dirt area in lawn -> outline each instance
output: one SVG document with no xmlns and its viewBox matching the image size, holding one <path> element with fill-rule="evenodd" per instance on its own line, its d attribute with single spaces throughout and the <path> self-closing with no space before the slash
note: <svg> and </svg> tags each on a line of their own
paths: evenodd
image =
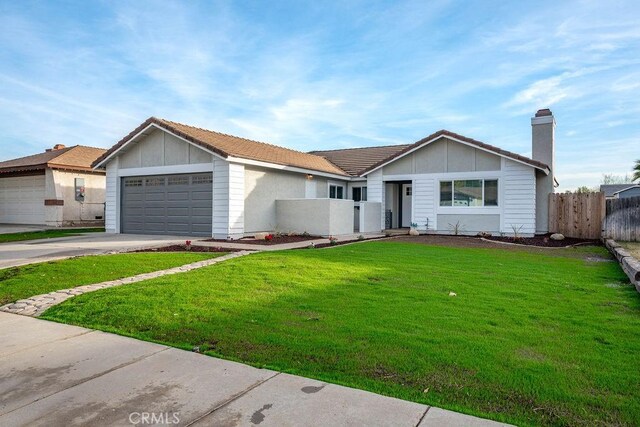
<svg viewBox="0 0 640 427">
<path fill-rule="evenodd" d="M 456 236 L 434 235 L 423 235 L 419 236 L 399 236 L 392 239 L 398 241 L 431 245 L 439 245 L 453 247 L 486 248 L 491 249 L 503 249 L 551 254 L 554 253 L 553 248 L 547 247 L 528 245 L 516 245 L 506 244 L 499 241 L 489 241 L 473 236 Z M 590 241 L 590 245 L 601 245 L 598 241 Z M 570 246 L 568 249 L 575 247 L 581 247 L 586 245 L 581 245 L 577 246 Z M 513 239 L 505 240 L 510 243 Z"/>
<path fill-rule="evenodd" d="M 502 237 L 498 236 L 486 237 L 485 239 L 497 241 L 501 242 L 514 243 L 525 245 L 545 247 L 564 247 L 578 245 L 599 245 L 601 244 L 599 240 L 582 239 L 566 237 L 562 240 L 554 240 L 550 239 L 551 233 L 543 235 L 539 235 L 529 238 L 520 238 L 516 243 L 512 237 Z"/>
<path fill-rule="evenodd" d="M 295 235 L 289 236 L 287 235 L 277 236 L 275 234 L 272 240 L 262 240 L 251 238 L 244 238 L 236 240 L 230 242 L 236 243 L 258 245 L 273 245 L 302 242 L 305 241 L 322 239 L 322 237 L 316 236 L 309 236 Z M 208 239 L 204 242 L 229 242 L 228 240 L 220 239 Z"/>
<path fill-rule="evenodd" d="M 162 247 L 154 248 L 150 248 L 133 251 L 134 252 L 209 252 L 236 252 L 242 249 L 237 249 L 217 247 L 191 246 L 191 248 L 187 250 L 186 245 L 170 245 Z"/>
<path fill-rule="evenodd" d="M 631 253 L 635 258 L 640 260 L 640 242 L 617 242 L 621 245 Z"/>
</svg>

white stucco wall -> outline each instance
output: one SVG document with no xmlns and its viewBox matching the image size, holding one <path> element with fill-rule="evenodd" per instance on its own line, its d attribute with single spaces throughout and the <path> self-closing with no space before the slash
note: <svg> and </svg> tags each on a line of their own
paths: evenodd
<svg viewBox="0 0 640 427">
<path fill-rule="evenodd" d="M 47 224 L 52 225 L 54 216 L 57 225 L 76 225 L 102 223 L 105 215 L 104 208 L 106 189 L 106 176 L 101 174 L 54 170 L 47 170 L 47 190 L 46 199 L 52 199 L 63 200 L 63 206 L 46 206 L 49 219 Z M 75 201 L 75 178 L 84 178 L 85 192 L 84 202 Z M 55 211 L 55 216 L 48 214 Z"/>
<path fill-rule="evenodd" d="M 359 228 L 359 232 L 364 233 L 375 232 L 379 232 L 382 230 L 380 217 L 382 213 L 381 204 L 380 202 L 359 202 L 360 209 L 359 213 L 360 215 Z"/>
<path fill-rule="evenodd" d="M 281 171 L 251 166 L 246 166 L 245 171 L 244 189 L 245 199 L 245 233 L 266 232 L 277 231 L 281 228 L 276 216 L 276 199 L 289 199 L 306 198 L 307 186 L 315 185 L 315 193 L 317 198 L 321 186 L 326 185 L 317 179 L 307 180 L 305 174 Z"/>
<path fill-rule="evenodd" d="M 311 234 L 324 236 L 350 234 L 354 233 L 354 204 L 353 200 L 331 199 L 290 199 L 290 200 L 276 200 L 276 215 L 278 223 L 283 231 L 301 233 L 307 232 Z"/>
</svg>

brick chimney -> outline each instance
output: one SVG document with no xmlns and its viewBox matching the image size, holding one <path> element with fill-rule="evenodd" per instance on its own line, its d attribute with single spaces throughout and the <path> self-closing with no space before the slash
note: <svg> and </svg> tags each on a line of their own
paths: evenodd
<svg viewBox="0 0 640 427">
<path fill-rule="evenodd" d="M 65 145 L 63 144 L 57 144 L 53 146 L 53 150 L 57 150 L 65 148 Z"/>
<path fill-rule="evenodd" d="M 536 233 L 541 234 L 549 232 L 548 225 L 548 212 L 549 194 L 554 193 L 555 187 L 554 173 L 555 171 L 555 129 L 556 123 L 551 109 L 539 109 L 531 120 L 532 132 L 532 158 L 547 165 L 550 170 L 548 175 L 541 171 L 536 170 Z"/>
</svg>

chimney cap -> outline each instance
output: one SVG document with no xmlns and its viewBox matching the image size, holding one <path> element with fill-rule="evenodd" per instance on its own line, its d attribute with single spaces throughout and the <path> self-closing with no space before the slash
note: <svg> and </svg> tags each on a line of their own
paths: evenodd
<svg viewBox="0 0 640 427">
<path fill-rule="evenodd" d="M 65 145 L 63 144 L 56 144 L 53 146 L 53 150 L 57 150 L 65 148 Z"/>
<path fill-rule="evenodd" d="M 546 109 L 541 109 L 536 112 L 535 117 L 554 116 L 549 108 L 544 108 Z"/>
</svg>

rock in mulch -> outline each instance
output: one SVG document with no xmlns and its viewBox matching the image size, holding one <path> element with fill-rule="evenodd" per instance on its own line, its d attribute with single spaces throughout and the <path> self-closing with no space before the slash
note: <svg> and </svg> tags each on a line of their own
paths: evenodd
<svg viewBox="0 0 640 427">
<path fill-rule="evenodd" d="M 555 233 L 553 234 L 552 234 L 548 237 L 552 240 L 559 241 L 561 241 L 565 239 L 565 237 L 563 234 L 559 233 Z"/>
</svg>

